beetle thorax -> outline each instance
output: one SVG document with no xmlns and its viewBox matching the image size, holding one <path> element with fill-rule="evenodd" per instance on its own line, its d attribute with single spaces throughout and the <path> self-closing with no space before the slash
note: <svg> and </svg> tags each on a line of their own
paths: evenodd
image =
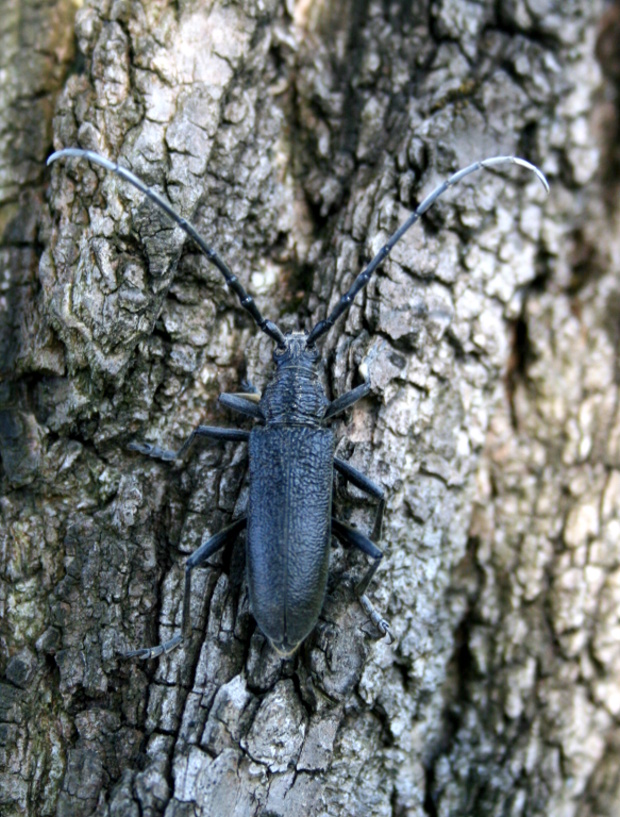
<svg viewBox="0 0 620 817">
<path fill-rule="evenodd" d="M 260 404 L 267 424 L 288 425 L 303 425 L 315 427 L 322 425 L 322 421 L 328 401 L 318 375 L 319 353 L 314 345 L 307 346 L 307 332 L 293 332 L 286 335 L 284 344 L 276 348 L 273 357 L 276 369 L 265 389 Z"/>
</svg>

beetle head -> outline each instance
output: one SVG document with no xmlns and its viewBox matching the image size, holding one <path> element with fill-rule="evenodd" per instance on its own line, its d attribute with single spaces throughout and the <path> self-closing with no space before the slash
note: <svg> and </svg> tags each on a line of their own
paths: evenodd
<svg viewBox="0 0 620 817">
<path fill-rule="evenodd" d="M 308 344 L 308 340 L 309 334 L 305 331 L 294 331 L 284 335 L 284 339 L 283 344 L 277 346 L 274 351 L 273 358 L 278 368 L 285 367 L 288 365 L 314 365 L 319 358 L 319 353 L 314 343 Z"/>
</svg>

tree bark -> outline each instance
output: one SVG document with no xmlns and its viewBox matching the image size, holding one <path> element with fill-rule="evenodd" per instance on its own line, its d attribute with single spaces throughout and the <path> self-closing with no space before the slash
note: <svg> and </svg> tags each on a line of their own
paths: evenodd
<svg viewBox="0 0 620 817">
<path fill-rule="evenodd" d="M 361 815 L 612 815 L 620 813 L 620 568 L 620 420 L 618 414 L 618 101 L 618 8 L 612 5 L 599 29 L 600 3 L 442 2 L 424 3 L 127 2 L 88 2 L 74 17 L 69 2 L 9 5 L 2 121 L 3 300 L 0 311 L 2 500 L 0 809 L 3 815 L 166 815 L 354 816 Z M 452 190 L 396 247 L 349 312 L 321 343 L 327 394 L 336 397 L 360 382 L 357 366 L 368 358 L 373 393 L 337 422 L 338 453 L 386 489 L 385 559 L 369 594 L 391 623 L 395 643 L 377 640 L 352 592 L 366 566 L 364 557 L 333 545 L 328 593 L 318 627 L 291 659 L 279 659 L 256 627 L 246 597 L 243 539 L 195 573 L 191 607 L 193 639 L 157 662 L 122 660 L 118 653 L 158 643 L 179 632 L 185 559 L 201 542 L 243 512 L 247 494 L 244 444 L 198 444 L 182 467 L 141 457 L 126 448 L 136 438 L 175 448 L 197 424 L 232 426 L 237 421 L 217 405 L 217 395 L 250 380 L 260 391 L 269 375 L 273 345 L 244 313 L 219 274 L 149 201 L 103 169 L 70 159 L 43 169 L 52 147 L 82 146 L 119 160 L 169 199 L 226 260 L 266 315 L 286 330 L 310 327 L 324 317 L 373 253 L 436 183 L 474 160 L 496 154 L 519 154 L 543 167 L 553 187 L 547 200 L 534 177 L 517 169 L 479 173 Z M 368 530 L 372 510 L 362 494 L 339 484 L 334 495 L 338 516 Z"/>
</svg>

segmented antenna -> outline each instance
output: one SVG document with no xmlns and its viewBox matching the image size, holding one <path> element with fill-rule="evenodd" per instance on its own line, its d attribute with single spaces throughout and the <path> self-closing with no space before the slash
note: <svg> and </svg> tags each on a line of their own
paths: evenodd
<svg viewBox="0 0 620 817">
<path fill-rule="evenodd" d="M 389 238 L 362 272 L 358 275 L 349 289 L 341 297 L 328 317 L 318 322 L 307 337 L 307 344 L 310 345 L 327 332 L 341 315 L 348 311 L 358 293 L 366 286 L 375 270 L 385 259 L 396 244 L 416 222 L 449 188 L 457 184 L 465 177 L 481 169 L 489 169 L 504 164 L 516 164 L 534 173 L 549 194 L 549 187 L 546 177 L 538 168 L 526 160 L 512 156 L 497 156 L 482 160 L 456 172 L 431 192 L 393 235 Z"/>
<path fill-rule="evenodd" d="M 75 148 L 67 148 L 53 153 L 47 160 L 48 165 L 63 157 L 73 157 L 86 160 L 99 165 L 124 179 L 144 194 L 193 240 L 206 257 L 221 273 L 229 286 L 237 296 L 241 306 L 249 313 L 259 328 L 275 341 L 280 348 L 285 346 L 285 336 L 274 322 L 263 318 L 252 297 L 246 291 L 237 278 L 215 250 L 208 245 L 192 225 L 179 215 L 166 200 L 126 168 L 92 151 Z"/>
</svg>

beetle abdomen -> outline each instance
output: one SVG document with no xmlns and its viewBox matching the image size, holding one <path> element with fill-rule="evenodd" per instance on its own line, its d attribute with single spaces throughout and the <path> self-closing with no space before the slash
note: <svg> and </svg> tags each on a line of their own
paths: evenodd
<svg viewBox="0 0 620 817">
<path fill-rule="evenodd" d="M 260 628 L 279 652 L 290 653 L 314 628 L 323 604 L 327 579 L 330 547 L 334 440 L 333 432 L 327 428 L 269 426 L 253 428 L 249 441 L 250 487 L 247 540 L 247 566 L 251 608 Z"/>
</svg>

